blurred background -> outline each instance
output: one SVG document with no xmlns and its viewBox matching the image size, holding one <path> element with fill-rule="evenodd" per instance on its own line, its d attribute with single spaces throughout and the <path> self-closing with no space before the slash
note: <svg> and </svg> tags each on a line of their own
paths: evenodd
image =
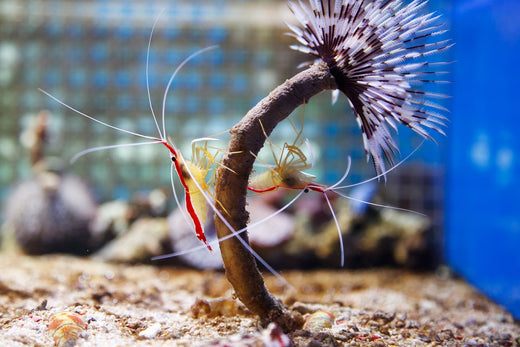
<svg viewBox="0 0 520 347">
<path fill-rule="evenodd" d="M 216 44 L 220 46 L 189 61 L 176 77 L 166 103 L 167 132 L 189 157 L 190 140 L 229 129 L 276 86 L 300 71 L 296 66 L 310 58 L 288 48 L 295 41 L 285 34 L 288 30 L 284 23 L 294 21 L 285 1 L 266 0 L 260 1 L 219 0 L 213 1 L 27 1 L 1 0 L 0 7 L 0 200 L 3 206 L 13 184 L 31 176 L 29 156 L 21 141 L 21 134 L 41 110 L 49 110 L 48 140 L 45 153 L 65 160 L 67 171 L 78 175 L 89 183 L 97 201 L 128 199 L 137 192 L 170 186 L 170 162 L 159 145 L 114 149 L 86 155 L 70 166 L 69 159 L 83 149 L 140 140 L 80 117 L 37 90 L 42 88 L 76 109 L 118 127 L 148 135 L 157 136 L 148 101 L 145 76 L 147 44 L 153 23 L 162 9 L 150 47 L 149 78 L 151 97 L 156 114 L 160 114 L 163 93 L 171 74 L 182 60 L 195 51 Z M 520 306 L 520 262 L 517 255 L 520 242 L 520 219 L 519 188 L 515 181 L 518 171 L 518 109 L 514 103 L 518 88 L 514 77 L 519 49 L 519 5 L 514 1 L 473 0 L 461 1 L 431 0 L 426 9 L 442 15 L 456 45 L 440 59 L 454 61 L 452 79 L 457 82 L 436 91 L 455 96 L 442 102 L 451 111 L 447 138 L 433 133 L 436 142 L 428 141 L 379 186 L 386 204 L 427 214 L 432 223 L 432 247 L 439 260 L 446 258 L 455 269 L 504 302 Z M 366 162 L 360 131 L 343 96 L 332 106 L 330 91 L 313 98 L 305 108 L 304 134 L 312 143 L 317 166 L 311 171 L 321 183 L 332 184 L 343 175 L 349 155 L 353 163 L 347 183 L 356 183 L 374 176 L 373 164 Z M 397 140 L 403 158 L 417 147 L 423 139 L 401 126 Z M 294 137 L 293 129 L 284 123 L 273 134 L 273 141 L 283 142 Z M 302 111 L 300 107 L 291 118 L 298 121 Z M 493 278 L 482 281 L 482 270 Z"/>
</svg>

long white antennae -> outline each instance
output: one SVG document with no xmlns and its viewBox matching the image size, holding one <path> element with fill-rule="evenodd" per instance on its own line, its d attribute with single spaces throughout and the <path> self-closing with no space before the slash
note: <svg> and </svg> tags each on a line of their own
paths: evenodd
<svg viewBox="0 0 520 347">
<path fill-rule="evenodd" d="M 403 159 L 395 165 L 394 166 L 378 175 L 364 181 L 348 185 L 337 187 L 334 184 L 334 189 L 341 189 L 353 187 L 378 179 L 384 176 L 398 167 L 411 157 L 414 153 L 418 151 L 420 147 L 424 144 L 425 140 L 424 138 L 419 145 L 410 153 Z"/>
<path fill-rule="evenodd" d="M 166 134 L 165 125 L 165 111 L 167 95 L 170 87 L 173 81 L 173 80 L 182 67 L 192 59 L 197 56 L 207 51 L 214 49 L 218 47 L 218 45 L 214 45 L 202 49 L 195 52 L 182 61 L 172 74 L 169 80 L 166 88 L 164 92 L 162 107 L 162 122 L 163 134 Z"/>
<path fill-rule="evenodd" d="M 341 267 L 344 267 L 344 247 L 341 229 L 339 223 L 339 222 L 334 212 L 331 202 L 326 193 L 323 193 L 329 208 L 331 212 L 338 232 L 340 247 L 341 254 L 341 258 L 340 263 Z"/>
<path fill-rule="evenodd" d="M 325 189 L 325 191 L 332 190 L 334 189 L 345 180 L 349 173 L 351 168 L 351 158 L 352 157 L 348 156 L 348 161 L 347 168 L 344 174 L 341 178 L 340 180 L 339 180 L 333 185 Z"/>
<path fill-rule="evenodd" d="M 197 138 L 192 140 L 191 143 L 192 144 L 197 142 L 210 141 L 219 141 L 219 139 L 211 137 L 200 137 L 202 138 Z"/>
<path fill-rule="evenodd" d="M 146 58 L 146 65 L 145 69 L 146 79 L 146 86 L 148 98 L 150 109 L 160 137 L 162 140 L 166 140 L 165 135 L 161 131 L 154 111 L 151 99 L 149 83 L 149 60 L 150 50 L 152 39 L 153 33 L 156 26 L 160 17 L 166 11 L 163 8 L 157 16 L 153 24 L 150 34 L 148 42 Z"/>
<path fill-rule="evenodd" d="M 253 229 L 257 227 L 266 221 L 274 217 L 285 210 L 293 204 L 305 191 L 301 190 L 293 199 L 281 208 L 274 213 L 259 220 L 251 224 L 246 227 L 236 231 L 236 234 L 240 234 L 247 230 Z M 191 253 L 202 249 L 206 249 L 208 247 L 205 245 L 201 245 L 189 249 L 173 253 L 158 256 L 151 258 L 152 261 L 175 257 Z M 208 243 L 212 246 L 216 246 L 220 242 L 237 236 L 234 234 L 230 234 L 210 242 Z"/>
<path fill-rule="evenodd" d="M 76 154 L 70 159 L 70 163 L 73 164 L 76 160 L 85 155 L 94 152 L 108 149 L 121 148 L 136 146 L 146 145 L 157 144 L 161 142 L 155 141 L 151 142 L 130 143 L 120 144 L 110 145 L 95 147 L 86 149 L 81 151 Z"/>
<path fill-rule="evenodd" d="M 152 140 L 156 140 L 156 138 L 152 136 L 149 136 L 141 134 L 120 128 L 109 124 L 99 120 L 80 111 L 68 105 L 54 96 L 40 88 L 37 89 L 60 104 L 82 116 L 83 116 L 89 119 L 98 123 L 116 130 L 122 132 L 143 138 L 149 139 Z"/>
<path fill-rule="evenodd" d="M 403 208 L 401 208 L 393 206 L 384 205 L 371 202 L 351 197 L 345 194 L 341 193 L 336 190 L 333 190 L 334 193 L 344 198 L 354 201 L 377 207 L 387 208 L 390 209 L 403 211 L 413 213 L 419 215 L 426 216 L 425 214 L 415 211 Z"/>
</svg>

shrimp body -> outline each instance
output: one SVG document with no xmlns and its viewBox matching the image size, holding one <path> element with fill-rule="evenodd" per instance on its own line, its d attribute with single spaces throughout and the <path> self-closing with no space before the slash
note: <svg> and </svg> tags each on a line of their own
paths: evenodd
<svg viewBox="0 0 520 347">
<path fill-rule="evenodd" d="M 206 201 L 204 196 L 198 188 L 207 189 L 205 178 L 208 171 L 189 161 L 184 159 L 182 155 L 174 145 L 170 145 L 167 141 L 158 139 L 170 152 L 172 160 L 180 181 L 184 189 L 186 208 L 194 224 L 195 232 L 198 239 L 203 242 L 211 252 L 212 248 L 207 242 L 204 231 L 204 225 L 207 215 Z"/>
<path fill-rule="evenodd" d="M 293 123 L 289 120 L 297 136 L 292 144 L 285 142 L 277 157 L 274 151 L 275 146 L 268 137 L 261 122 L 260 123 L 262 130 L 271 149 L 275 163 L 274 167 L 268 166 L 266 170 L 250 178 L 248 185 L 248 190 L 258 193 L 262 193 L 276 190 L 280 187 L 292 189 L 304 190 L 314 182 L 315 176 L 307 174 L 302 171 L 313 167 L 312 163 L 308 163 L 306 155 L 300 147 L 304 144 L 308 145 L 308 141 L 304 141 L 301 137 L 303 128 L 297 131 Z M 302 114 L 302 127 L 303 125 L 303 112 Z"/>
<path fill-rule="evenodd" d="M 273 169 L 271 170 L 267 170 L 250 178 L 248 185 L 248 190 L 258 193 L 262 193 L 276 190 L 280 187 L 281 181 L 279 174 Z"/>
<path fill-rule="evenodd" d="M 251 178 L 248 185 L 248 189 L 257 193 L 262 193 L 276 190 L 280 187 L 301 190 L 306 188 L 313 183 L 315 176 L 306 174 L 298 168 L 293 166 L 284 166 L 282 167 L 275 167 L 256 175 Z"/>
<path fill-rule="evenodd" d="M 207 210 L 206 205 L 206 201 L 204 197 L 201 193 L 198 187 L 200 186 L 204 188 L 206 184 L 205 179 L 205 172 L 198 166 L 190 161 L 185 161 L 184 165 L 181 164 L 181 173 L 186 184 L 188 193 L 189 193 L 193 207 L 202 224 L 204 224 L 206 220 Z M 198 186 L 195 183 L 195 180 L 198 183 Z M 188 170 L 185 168 L 188 167 Z"/>
<path fill-rule="evenodd" d="M 276 190 L 281 187 L 291 189 L 296 189 L 303 192 L 314 191 L 321 193 L 324 197 L 330 210 L 337 228 L 341 251 L 341 266 L 344 266 L 344 251 L 341 228 L 328 195 L 330 193 L 349 199 L 366 203 L 371 205 L 382 206 L 374 203 L 359 200 L 349 197 L 339 190 L 357 185 L 339 186 L 346 178 L 350 170 L 351 161 L 349 156 L 347 168 L 342 178 L 330 187 L 313 181 L 317 178 L 302 171 L 313 167 L 313 162 L 309 163 L 305 154 L 300 147 L 304 144 L 306 144 L 311 154 L 312 160 L 312 152 L 307 141 L 303 141 L 301 137 L 303 130 L 303 112 L 302 114 L 302 127 L 298 132 L 291 121 L 296 137 L 292 144 L 285 142 L 278 156 L 275 153 L 275 146 L 264 131 L 264 134 L 269 145 L 275 162 L 275 166 L 269 166 L 263 163 L 268 169 L 250 178 L 248 185 L 248 190 L 258 193 L 265 193 Z M 373 178 L 359 184 L 384 176 L 400 164 L 399 162 L 397 165 Z"/>
</svg>

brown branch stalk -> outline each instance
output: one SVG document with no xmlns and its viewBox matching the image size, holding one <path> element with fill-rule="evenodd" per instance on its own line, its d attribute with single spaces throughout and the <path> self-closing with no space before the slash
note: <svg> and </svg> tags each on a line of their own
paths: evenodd
<svg viewBox="0 0 520 347">
<path fill-rule="evenodd" d="M 218 209 L 236 231 L 246 227 L 249 215 L 246 209 L 246 200 L 248 180 L 252 170 L 255 158 L 251 153 L 256 155 L 264 144 L 266 139 L 261 127 L 260 120 L 268 136 L 277 124 L 288 116 L 294 109 L 322 91 L 336 88 L 335 81 L 324 63 L 314 65 L 280 85 L 248 112 L 244 118 L 231 129 L 231 139 L 216 177 L 215 193 Z M 254 258 L 237 238 L 230 238 L 220 242 L 220 247 L 227 277 L 234 289 L 237 296 L 248 309 L 259 316 L 264 322 L 274 321 L 287 330 L 288 324 L 285 318 L 286 314 L 283 305 L 270 294 L 265 285 Z M 215 219 L 218 237 L 222 238 L 232 233 L 220 219 Z M 247 233 L 243 232 L 241 237 L 248 243 Z"/>
</svg>

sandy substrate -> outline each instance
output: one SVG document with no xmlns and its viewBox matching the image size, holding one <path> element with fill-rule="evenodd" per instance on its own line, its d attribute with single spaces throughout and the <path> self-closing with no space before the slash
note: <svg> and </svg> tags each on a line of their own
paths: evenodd
<svg viewBox="0 0 520 347">
<path fill-rule="evenodd" d="M 514 321 L 509 313 L 485 298 L 461 280 L 452 278 L 442 278 L 433 274 L 420 274 L 388 269 L 356 271 L 287 271 L 282 275 L 295 288 L 291 288 L 271 276 L 265 276 L 269 289 L 289 307 L 305 316 L 317 310 L 324 310 L 333 314 L 335 319 L 331 328 L 319 328 L 319 320 L 308 329 L 282 334 L 272 327 L 265 328 L 238 302 L 233 299 L 233 291 L 221 272 L 199 271 L 143 265 L 127 265 L 109 264 L 88 259 L 65 256 L 27 257 L 0 253 L 0 346 L 53 346 L 53 335 L 63 337 L 63 327 L 49 330 L 48 325 L 59 312 L 71 312 L 84 320 L 86 329 L 76 323 L 69 322 L 74 327 L 78 346 L 174 346 L 241 345 L 262 346 L 268 343 L 290 341 L 295 345 L 408 346 L 456 346 L 460 345 L 483 346 L 518 346 L 520 339 L 520 324 Z"/>
</svg>

